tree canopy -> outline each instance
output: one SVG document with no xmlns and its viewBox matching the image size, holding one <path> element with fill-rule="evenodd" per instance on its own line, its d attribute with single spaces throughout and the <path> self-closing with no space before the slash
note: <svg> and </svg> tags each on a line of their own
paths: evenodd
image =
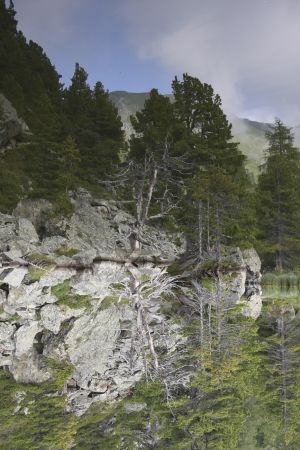
<svg viewBox="0 0 300 450">
<path fill-rule="evenodd" d="M 262 168 L 262 172 L 258 180 L 257 197 L 258 237 L 261 243 L 262 251 L 266 263 L 280 271 L 284 269 L 291 268 L 299 262 L 300 240 L 299 212 L 300 206 L 300 155 L 298 149 L 294 147 L 294 139 L 290 129 L 285 126 L 278 118 L 276 120 L 272 131 L 267 133 L 268 147 L 266 154 L 266 161 Z"/>
</svg>

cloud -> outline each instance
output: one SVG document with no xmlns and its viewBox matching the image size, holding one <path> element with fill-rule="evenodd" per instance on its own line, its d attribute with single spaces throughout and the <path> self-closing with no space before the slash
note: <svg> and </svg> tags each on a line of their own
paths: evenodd
<svg viewBox="0 0 300 450">
<path fill-rule="evenodd" d="M 50 45 L 54 45 L 63 44 L 71 40 L 75 35 L 78 28 L 74 19 L 76 13 L 81 4 L 80 0 L 16 0 L 14 1 L 17 12 L 17 18 L 19 21 L 19 26 L 28 38 L 40 42 L 46 42 Z"/>
<path fill-rule="evenodd" d="M 129 38 L 141 60 L 152 60 L 158 61 L 173 74 L 188 72 L 211 84 L 222 96 L 224 107 L 241 115 L 247 114 L 268 121 L 271 114 L 281 117 L 290 123 L 300 123 L 300 93 L 299 84 L 300 62 L 300 2 L 296 0 L 178 0 L 128 0 L 120 11 L 126 24 Z"/>
</svg>

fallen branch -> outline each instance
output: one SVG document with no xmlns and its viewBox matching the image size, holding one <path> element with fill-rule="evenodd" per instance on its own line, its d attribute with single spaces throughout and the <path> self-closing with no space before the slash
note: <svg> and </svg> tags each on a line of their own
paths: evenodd
<svg viewBox="0 0 300 450">
<path fill-rule="evenodd" d="M 135 265 L 139 264 L 152 263 L 158 265 L 167 266 L 172 264 L 179 259 L 177 258 L 162 258 L 158 256 L 142 255 L 130 256 L 115 256 L 104 254 L 96 256 L 91 263 L 87 264 L 74 259 L 65 263 L 56 263 L 53 268 L 67 268 L 80 270 L 89 269 L 93 268 L 93 264 L 104 262 L 114 262 L 120 264 L 131 264 Z M 0 267 L 16 268 L 17 267 L 27 267 L 32 266 L 36 267 L 41 268 L 33 263 L 24 260 L 20 261 L 6 261 L 0 262 Z"/>
</svg>

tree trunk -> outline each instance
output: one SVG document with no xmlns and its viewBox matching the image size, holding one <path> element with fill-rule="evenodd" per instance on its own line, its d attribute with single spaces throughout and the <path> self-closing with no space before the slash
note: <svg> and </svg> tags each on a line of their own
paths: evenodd
<svg viewBox="0 0 300 450">
<path fill-rule="evenodd" d="M 287 350 L 285 340 L 285 324 L 283 315 L 278 320 L 278 326 L 280 337 L 280 346 L 279 353 L 280 351 L 281 373 L 281 390 L 282 412 L 282 416 L 284 431 L 287 432 L 288 422 L 287 397 L 287 379 L 288 369 L 287 354 Z"/>
<path fill-rule="evenodd" d="M 201 199 L 198 203 L 198 246 L 199 256 L 200 260 L 202 257 L 203 251 L 203 247 L 202 238 L 203 233 L 202 214 L 202 203 Z"/>
<path fill-rule="evenodd" d="M 210 241 L 210 202 L 208 197 L 207 204 L 207 250 L 209 254 L 211 250 Z"/>
<path fill-rule="evenodd" d="M 154 187 L 155 187 L 157 181 L 158 169 L 154 167 L 152 179 L 149 186 L 146 202 L 144 209 L 144 210 L 141 223 L 142 223 L 143 226 L 146 221 L 147 221 L 150 207 L 152 199 Z"/>
</svg>

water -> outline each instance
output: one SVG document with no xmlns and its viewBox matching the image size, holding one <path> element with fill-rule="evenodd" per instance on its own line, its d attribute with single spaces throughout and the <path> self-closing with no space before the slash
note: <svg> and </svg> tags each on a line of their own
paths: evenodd
<svg viewBox="0 0 300 450">
<path fill-rule="evenodd" d="M 246 425 L 239 444 L 239 448 L 245 450 L 253 450 L 257 449 L 272 450 L 282 449 L 295 450 L 300 450 L 300 315 L 300 288 L 296 285 L 280 284 L 276 286 L 265 286 L 262 291 L 263 307 L 260 316 L 257 321 L 259 341 L 261 347 L 251 362 L 256 384 L 251 393 L 248 400 Z"/>
</svg>

